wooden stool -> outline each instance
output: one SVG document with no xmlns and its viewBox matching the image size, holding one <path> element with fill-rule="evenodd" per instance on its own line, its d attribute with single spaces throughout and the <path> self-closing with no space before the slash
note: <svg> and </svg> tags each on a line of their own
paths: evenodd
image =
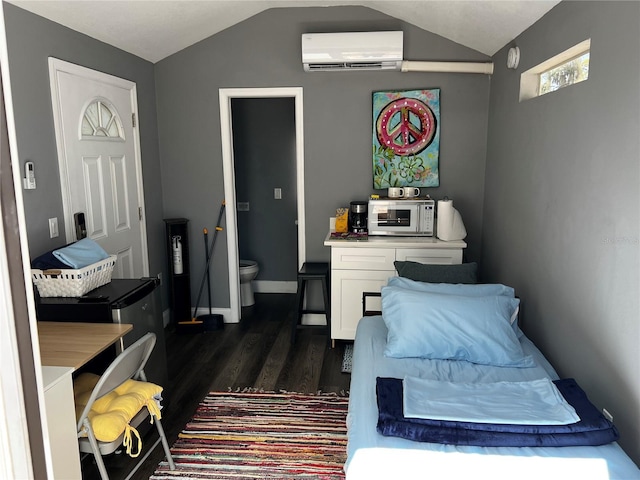
<svg viewBox="0 0 640 480">
<path fill-rule="evenodd" d="M 331 344 L 331 333 L 330 310 L 328 283 L 329 283 L 329 263 L 323 262 L 305 262 L 299 271 L 297 277 L 297 312 L 292 325 L 291 344 L 294 345 L 297 329 L 302 326 L 301 322 L 303 314 L 307 313 L 318 314 L 324 314 L 326 318 L 326 328 L 328 343 Z M 307 280 L 320 280 L 322 284 L 324 303 L 324 310 L 303 309 L 303 305 L 306 291 Z M 319 327 L 325 327 L 320 324 Z"/>
</svg>

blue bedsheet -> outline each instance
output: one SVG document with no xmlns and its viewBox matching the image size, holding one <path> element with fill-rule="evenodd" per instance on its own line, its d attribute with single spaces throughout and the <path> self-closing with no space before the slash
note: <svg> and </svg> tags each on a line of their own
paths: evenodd
<svg viewBox="0 0 640 480">
<path fill-rule="evenodd" d="M 347 480 L 369 480 L 379 478 L 397 478 L 408 479 L 442 478 L 543 479 L 558 478 L 559 470 L 566 469 L 565 478 L 583 478 L 613 480 L 640 479 L 640 471 L 616 442 L 600 446 L 536 447 L 490 447 L 455 445 L 411 441 L 403 438 L 384 436 L 377 432 L 378 410 L 376 400 L 376 377 L 402 378 L 406 375 L 437 380 L 470 382 L 525 381 L 543 378 L 558 379 L 556 372 L 526 335 L 518 337 L 524 353 L 533 356 L 537 366 L 530 368 L 503 368 L 472 364 L 464 361 L 432 360 L 413 358 L 384 358 L 387 330 L 381 315 L 360 319 L 354 345 L 348 419 L 348 440 L 346 470 Z"/>
<path fill-rule="evenodd" d="M 401 379 L 391 378 L 377 378 L 377 400 L 379 413 L 377 428 L 382 435 L 399 437 L 421 442 L 433 442 L 442 444 L 505 447 L 531 447 L 546 446 L 563 447 L 567 446 L 602 445 L 616 441 L 619 437 L 618 431 L 591 403 L 584 392 L 573 379 L 556 380 L 554 383 L 564 398 L 576 411 L 580 418 L 579 422 L 566 425 L 524 425 L 477 423 L 409 418 L 403 417 L 403 388 Z"/>
</svg>

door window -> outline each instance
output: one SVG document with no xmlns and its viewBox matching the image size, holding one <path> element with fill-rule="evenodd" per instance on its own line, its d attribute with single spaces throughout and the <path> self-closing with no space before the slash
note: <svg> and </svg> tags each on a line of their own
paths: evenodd
<svg viewBox="0 0 640 480">
<path fill-rule="evenodd" d="M 102 100 L 95 100 L 87 106 L 82 116 L 81 133 L 83 139 L 88 139 L 95 140 L 99 138 L 115 138 L 124 141 L 124 132 L 121 120 L 115 109 Z"/>
</svg>

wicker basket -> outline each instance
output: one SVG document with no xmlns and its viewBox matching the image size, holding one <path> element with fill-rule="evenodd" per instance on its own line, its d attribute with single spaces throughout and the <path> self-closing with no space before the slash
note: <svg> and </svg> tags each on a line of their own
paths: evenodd
<svg viewBox="0 0 640 480">
<path fill-rule="evenodd" d="M 108 258 L 99 262 L 89 265 L 81 269 L 46 270 L 32 269 L 32 278 L 33 282 L 36 286 L 41 297 L 79 297 L 92 290 L 108 283 L 111 281 L 112 272 L 116 262 L 117 256 L 113 255 Z"/>
</svg>

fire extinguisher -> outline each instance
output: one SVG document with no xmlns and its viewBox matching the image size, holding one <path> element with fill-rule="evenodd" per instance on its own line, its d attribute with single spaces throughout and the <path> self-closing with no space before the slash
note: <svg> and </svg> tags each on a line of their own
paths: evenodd
<svg viewBox="0 0 640 480">
<path fill-rule="evenodd" d="M 175 275 L 182 274 L 183 272 L 182 249 L 181 236 L 173 236 L 172 239 L 173 264 L 173 271 Z"/>
</svg>

